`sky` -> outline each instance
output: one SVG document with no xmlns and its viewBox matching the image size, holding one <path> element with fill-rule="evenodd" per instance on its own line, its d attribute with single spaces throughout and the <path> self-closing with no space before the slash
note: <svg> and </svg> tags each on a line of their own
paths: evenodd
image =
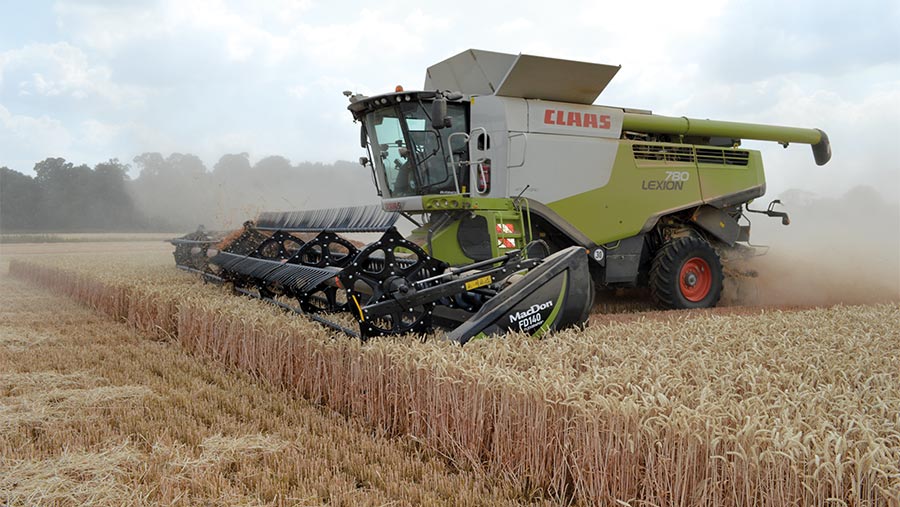
<svg viewBox="0 0 900 507">
<path fill-rule="evenodd" d="M 900 5 L 896 0 L 841 2 L 803 0 L 612 2 L 595 1 L 439 2 L 330 2 L 278 0 L 243 1 L 212 0 L 0 1 L 0 164 L 30 175 L 34 163 L 52 155 L 91 165 L 113 158 L 128 162 L 144 151 L 195 153 L 211 167 L 222 154 L 248 152 L 252 162 L 269 155 L 283 155 L 295 162 L 353 160 L 363 155 L 343 90 L 371 95 L 391 91 L 399 83 L 407 89 L 422 88 L 427 66 L 470 48 L 622 65 L 617 76 L 598 99 L 598 104 L 649 109 L 659 114 L 820 128 L 829 134 L 834 155 L 828 166 L 815 166 L 809 146 L 745 141 L 744 147 L 763 150 L 770 196 L 793 188 L 837 197 L 856 185 L 874 186 L 888 201 L 900 200 Z"/>
</svg>

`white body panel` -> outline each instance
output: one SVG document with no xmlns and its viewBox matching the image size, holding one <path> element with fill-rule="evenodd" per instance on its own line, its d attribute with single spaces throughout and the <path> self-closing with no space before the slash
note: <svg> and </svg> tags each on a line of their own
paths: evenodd
<svg viewBox="0 0 900 507">
<path fill-rule="evenodd" d="M 513 197 L 521 194 L 547 204 L 604 186 L 608 183 L 617 151 L 624 113 L 622 109 L 496 96 L 478 96 L 471 100 L 471 122 L 470 161 L 491 159 L 491 188 L 488 197 Z M 489 146 L 483 150 L 479 149 L 478 137 L 486 132 L 489 137 Z M 471 182 L 474 180 L 478 165 L 473 165 Z"/>
<path fill-rule="evenodd" d="M 524 165 L 517 167 L 509 168 L 507 177 L 508 195 L 515 196 L 521 194 L 547 204 L 578 194 L 605 186 L 609 181 L 613 164 L 618 147 L 618 141 L 590 137 L 570 136 L 536 133 L 526 134 Z"/>
<path fill-rule="evenodd" d="M 528 130 L 532 132 L 618 139 L 621 134 L 624 117 L 624 110 L 597 106 L 588 106 L 565 103 L 528 100 Z"/>
</svg>

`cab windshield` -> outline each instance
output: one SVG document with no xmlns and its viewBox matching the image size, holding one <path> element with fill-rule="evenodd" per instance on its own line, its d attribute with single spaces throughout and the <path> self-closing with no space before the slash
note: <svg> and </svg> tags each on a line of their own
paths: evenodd
<svg viewBox="0 0 900 507">
<path fill-rule="evenodd" d="M 401 102 L 370 113 L 366 117 L 366 126 L 370 139 L 377 170 L 382 171 L 391 197 L 401 197 L 430 194 L 457 193 L 456 180 L 453 175 L 446 140 L 451 133 L 468 131 L 463 104 L 448 104 L 448 114 L 452 119 L 452 126 L 438 131 L 432 128 L 430 110 L 421 102 Z M 463 136 L 454 136 L 452 140 L 454 157 L 457 162 L 466 156 L 466 144 Z"/>
</svg>

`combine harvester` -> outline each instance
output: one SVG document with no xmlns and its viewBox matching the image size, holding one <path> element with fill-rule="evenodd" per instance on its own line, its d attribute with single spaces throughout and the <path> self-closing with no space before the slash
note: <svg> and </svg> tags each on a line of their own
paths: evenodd
<svg viewBox="0 0 900 507">
<path fill-rule="evenodd" d="M 246 225 L 238 237 L 223 241 L 201 230 L 174 241 L 176 264 L 212 280 L 231 283 L 237 292 L 262 298 L 364 339 L 374 336 L 428 332 L 436 325 L 450 330 L 446 337 L 459 343 L 512 330 L 536 335 L 585 323 L 592 305 L 594 288 L 648 287 L 658 306 L 675 309 L 712 307 L 719 301 L 723 286 L 723 258 L 748 250 L 750 227 L 745 212 L 763 213 L 789 223 L 787 214 L 775 210 L 776 200 L 761 212 L 747 206 L 766 191 L 760 152 L 739 148 L 742 139 L 810 144 L 817 165 L 828 163 L 831 153 L 827 135 L 820 130 L 659 116 L 648 111 L 592 105 L 620 67 L 532 56 L 468 50 L 427 69 L 424 91 L 397 91 L 370 97 L 347 92 L 354 121 L 361 123 L 360 144 L 369 153 L 359 161 L 369 169 L 382 206 L 291 212 L 266 212 Z M 359 333 L 322 317 L 333 312 L 350 312 L 359 323 Z M 360 248 L 339 233 L 381 232 L 381 239 Z M 393 227 L 401 215 L 417 227 L 405 238 Z"/>
</svg>

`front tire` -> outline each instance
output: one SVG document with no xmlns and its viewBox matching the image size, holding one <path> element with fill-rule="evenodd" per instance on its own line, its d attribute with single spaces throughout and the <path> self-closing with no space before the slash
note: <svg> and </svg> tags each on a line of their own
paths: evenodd
<svg viewBox="0 0 900 507">
<path fill-rule="evenodd" d="M 653 299 L 661 307 L 671 309 L 705 308 L 715 306 L 721 297 L 723 285 L 723 270 L 719 256 L 708 242 L 699 237 L 678 237 L 665 243 L 656 254 L 652 262 L 649 283 Z"/>
</svg>

